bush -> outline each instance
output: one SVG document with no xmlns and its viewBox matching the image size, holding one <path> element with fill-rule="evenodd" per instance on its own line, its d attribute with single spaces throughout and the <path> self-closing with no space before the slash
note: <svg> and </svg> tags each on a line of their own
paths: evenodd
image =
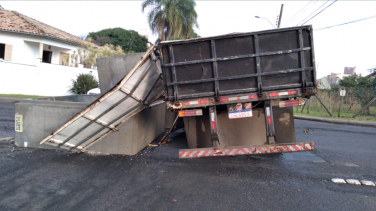
<svg viewBox="0 0 376 211">
<path fill-rule="evenodd" d="M 93 75 L 89 74 L 79 74 L 79 75 L 76 80 L 73 80 L 72 78 L 72 85 L 69 91 L 74 94 L 87 94 L 88 91 L 94 88 L 97 88 L 99 85 L 98 81 L 95 79 Z"/>
</svg>

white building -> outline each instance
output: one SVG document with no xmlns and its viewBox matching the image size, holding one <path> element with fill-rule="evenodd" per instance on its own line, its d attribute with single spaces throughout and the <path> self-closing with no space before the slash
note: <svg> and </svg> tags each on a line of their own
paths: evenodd
<svg viewBox="0 0 376 211">
<path fill-rule="evenodd" d="M 78 37 L 43 23 L 14 11 L 0 10 L 0 57 L 7 61 L 11 61 L 15 63 L 34 65 L 40 60 L 45 63 L 64 65 L 68 65 L 72 62 L 70 56 L 82 43 L 88 43 Z"/>
<path fill-rule="evenodd" d="M 71 79 L 76 79 L 77 75 L 81 73 L 92 73 L 97 79 L 97 70 L 82 68 L 76 68 L 76 61 L 72 61 L 71 55 L 80 47 L 81 43 L 90 44 L 96 46 L 73 35 L 31 18 L 14 11 L 0 10 L 0 94 L 26 94 L 46 96 L 57 96 L 70 94 L 67 90 L 71 83 Z"/>
</svg>

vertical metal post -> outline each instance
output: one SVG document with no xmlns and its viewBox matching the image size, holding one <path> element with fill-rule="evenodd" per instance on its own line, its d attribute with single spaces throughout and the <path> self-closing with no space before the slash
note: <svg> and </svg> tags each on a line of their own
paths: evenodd
<svg viewBox="0 0 376 211">
<path fill-rule="evenodd" d="M 213 75 L 215 79 L 214 84 L 215 82 L 215 88 L 216 100 L 219 100 L 219 83 L 217 79 L 218 79 L 218 72 L 217 67 L 216 52 L 215 41 L 213 40 L 211 40 L 211 49 L 213 61 Z"/>
<path fill-rule="evenodd" d="M 279 17 L 277 28 L 280 28 L 281 20 L 282 19 L 283 7 L 284 6 L 282 3 Z"/>
<path fill-rule="evenodd" d="M 328 113 L 331 117 L 333 115 L 331 113 L 321 100 L 317 95 L 318 94 L 314 95 L 325 109 Z"/>
<path fill-rule="evenodd" d="M 175 63 L 174 59 L 173 46 L 171 45 L 169 45 L 169 49 L 170 63 L 172 64 L 171 68 L 171 72 L 173 84 L 174 83 L 178 82 L 177 81 L 175 65 L 174 63 Z M 177 84 L 175 84 L 173 90 L 174 90 L 174 94 L 175 102 L 176 104 L 178 100 L 178 89 Z"/>
<path fill-rule="evenodd" d="M 219 147 L 220 143 L 219 142 L 217 122 L 217 117 L 216 106 L 213 106 L 209 107 L 209 112 L 210 124 L 211 134 L 211 138 L 213 145 L 213 147 Z"/>
<path fill-rule="evenodd" d="M 264 101 L 265 116 L 265 120 L 266 130 L 267 140 L 269 144 L 275 144 L 275 138 L 274 121 L 273 116 L 272 105 L 271 100 L 267 100 L 269 101 Z"/>
<path fill-rule="evenodd" d="M 299 33 L 299 40 L 300 56 L 300 61 L 301 65 L 300 66 L 303 70 L 301 72 L 302 88 L 303 93 L 307 92 L 306 91 L 306 74 L 305 69 L 304 71 L 305 66 L 304 51 L 302 50 L 304 46 L 303 42 L 303 38 L 302 31 L 300 28 Z"/>
<path fill-rule="evenodd" d="M 343 98 L 345 97 L 341 96 L 340 97 L 340 102 L 338 114 L 338 117 L 340 117 L 342 106 L 343 102 Z"/>
<path fill-rule="evenodd" d="M 311 113 L 310 112 L 310 110 L 312 98 L 311 96 L 308 101 L 307 114 Z"/>
<path fill-rule="evenodd" d="M 258 96 L 261 97 L 262 97 L 262 83 L 261 76 L 259 76 L 257 77 L 258 89 Z M 259 48 L 258 35 L 256 34 L 255 33 L 254 38 L 255 54 L 258 55 L 259 53 Z M 257 73 L 260 74 L 261 74 L 260 57 L 261 56 L 256 56 L 256 63 Z"/>
</svg>

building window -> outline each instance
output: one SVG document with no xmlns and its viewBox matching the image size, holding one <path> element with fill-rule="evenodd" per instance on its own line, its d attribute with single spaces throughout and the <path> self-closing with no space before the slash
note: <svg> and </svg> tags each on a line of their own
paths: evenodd
<svg viewBox="0 0 376 211">
<path fill-rule="evenodd" d="M 5 57 L 5 44 L 0 43 L 0 59 L 4 59 Z"/>
<path fill-rule="evenodd" d="M 51 63 L 52 53 L 53 52 L 47 51 L 43 51 L 42 62 L 47 63 Z"/>
</svg>

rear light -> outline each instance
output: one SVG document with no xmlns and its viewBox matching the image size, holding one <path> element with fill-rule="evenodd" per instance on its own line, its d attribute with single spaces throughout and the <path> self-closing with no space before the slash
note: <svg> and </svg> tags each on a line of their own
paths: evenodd
<svg viewBox="0 0 376 211">
<path fill-rule="evenodd" d="M 182 103 L 185 105 L 194 105 L 201 104 L 205 104 L 209 103 L 209 100 L 199 100 L 197 101 L 187 101 Z"/>
<path fill-rule="evenodd" d="M 196 109 L 194 110 L 180 110 L 178 113 L 179 117 L 192 116 L 202 116 L 202 109 Z"/>
<path fill-rule="evenodd" d="M 304 101 L 301 99 L 297 100 L 287 101 L 280 101 L 279 103 L 279 107 L 288 107 L 302 105 L 304 104 Z"/>
<path fill-rule="evenodd" d="M 297 91 L 287 91 L 289 92 L 284 92 L 270 93 L 269 96 L 272 97 L 281 96 L 292 95 L 297 93 Z"/>
<path fill-rule="evenodd" d="M 256 99 L 258 98 L 257 95 L 250 95 L 246 96 L 240 96 L 232 97 L 224 98 L 220 98 L 220 102 L 234 101 L 243 100 L 252 99 Z"/>
</svg>

